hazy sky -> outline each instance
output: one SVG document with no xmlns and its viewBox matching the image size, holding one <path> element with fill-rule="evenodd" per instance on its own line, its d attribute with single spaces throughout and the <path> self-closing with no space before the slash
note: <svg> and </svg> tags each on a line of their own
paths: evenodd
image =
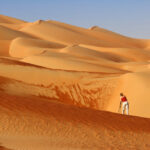
<svg viewBox="0 0 150 150">
<path fill-rule="evenodd" d="M 1 14 L 18 18 L 28 21 L 34 21 L 40 19 L 50 19 L 87 28 L 95 25 L 129 36 L 139 38 L 150 38 L 150 0 L 0 0 L 0 14 Z"/>
</svg>

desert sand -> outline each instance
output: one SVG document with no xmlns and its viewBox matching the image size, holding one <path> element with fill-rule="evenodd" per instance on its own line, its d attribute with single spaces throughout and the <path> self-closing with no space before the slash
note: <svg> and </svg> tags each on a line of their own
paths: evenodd
<svg viewBox="0 0 150 150">
<path fill-rule="evenodd" d="M 150 83 L 150 40 L 146 39 L 138 39 L 127 37 L 117 33 L 95 26 L 91 27 L 87 29 L 51 20 L 38 20 L 34 22 L 28 22 L 11 17 L 0 15 L 0 146 L 0 150 L 72 150 L 124 150 L 150 150 L 150 144 Z M 122 91 L 127 97 L 130 105 L 129 116 L 121 114 L 118 110 L 120 99 L 119 95 Z"/>
</svg>

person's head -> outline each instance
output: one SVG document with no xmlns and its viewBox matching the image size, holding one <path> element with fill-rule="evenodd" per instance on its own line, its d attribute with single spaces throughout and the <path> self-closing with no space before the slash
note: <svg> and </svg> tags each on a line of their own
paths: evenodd
<svg viewBox="0 0 150 150">
<path fill-rule="evenodd" d="M 123 95 L 124 97 L 123 93 L 120 93 L 121 98 Z"/>
</svg>

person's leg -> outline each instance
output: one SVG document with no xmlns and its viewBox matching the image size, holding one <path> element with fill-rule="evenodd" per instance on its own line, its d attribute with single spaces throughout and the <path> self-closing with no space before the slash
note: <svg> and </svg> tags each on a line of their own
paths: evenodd
<svg viewBox="0 0 150 150">
<path fill-rule="evenodd" d="M 126 112 L 128 116 L 129 114 L 129 104 L 127 102 L 126 107 Z"/>
<path fill-rule="evenodd" d="M 125 103 L 123 101 L 122 110 L 122 114 L 124 114 L 125 110 Z"/>
</svg>

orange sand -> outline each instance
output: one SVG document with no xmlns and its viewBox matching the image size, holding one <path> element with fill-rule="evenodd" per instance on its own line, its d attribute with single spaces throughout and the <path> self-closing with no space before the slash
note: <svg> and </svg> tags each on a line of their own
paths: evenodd
<svg viewBox="0 0 150 150">
<path fill-rule="evenodd" d="M 51 20 L 41 20 L 31 23 L 2 15 L 0 15 L 0 117 L 0 150 L 47 150 L 51 149 L 56 150 L 92 150 L 120 150 L 124 149 L 131 150 L 150 150 L 150 99 L 149 101 L 150 93 L 150 40 L 138 39 L 130 38 L 96 26 L 87 29 Z M 126 94 L 130 104 L 130 116 L 118 114 L 119 98 L 120 91 Z"/>
</svg>

